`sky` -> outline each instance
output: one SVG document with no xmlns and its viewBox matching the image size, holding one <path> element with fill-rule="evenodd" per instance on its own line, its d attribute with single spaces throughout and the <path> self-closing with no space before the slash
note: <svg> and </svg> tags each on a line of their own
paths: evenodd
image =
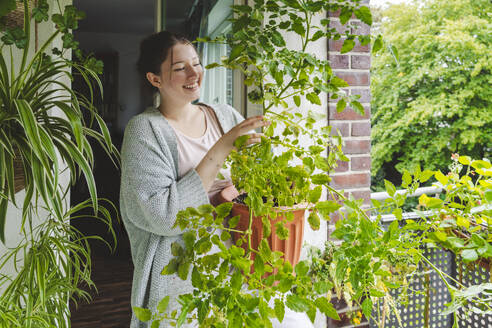
<svg viewBox="0 0 492 328">
<path fill-rule="evenodd" d="M 396 4 L 404 2 L 408 2 L 408 0 L 370 0 L 370 5 L 382 6 L 388 4 Z"/>
</svg>

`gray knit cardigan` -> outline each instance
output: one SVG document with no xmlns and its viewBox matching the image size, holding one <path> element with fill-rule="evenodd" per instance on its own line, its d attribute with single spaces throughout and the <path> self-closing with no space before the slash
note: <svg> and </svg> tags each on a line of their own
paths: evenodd
<svg viewBox="0 0 492 328">
<path fill-rule="evenodd" d="M 167 295 L 171 295 L 170 310 L 178 308 L 177 295 L 191 292 L 192 288 L 190 280 L 184 281 L 175 275 L 160 275 L 161 271 L 171 258 L 171 244 L 177 241 L 182 242 L 182 231 L 178 228 L 172 229 L 177 214 L 180 210 L 209 203 L 208 196 L 196 171 L 192 169 L 182 178 L 178 179 L 178 154 L 176 137 L 172 128 L 162 114 L 157 109 L 149 109 L 131 119 L 126 128 L 121 153 L 121 180 L 120 203 L 121 215 L 130 240 L 134 269 L 131 305 L 155 310 L 159 301 Z M 229 105 L 209 105 L 214 111 L 224 134 L 244 119 Z M 130 328 L 145 328 L 151 325 L 140 322 L 133 314 Z"/>
</svg>

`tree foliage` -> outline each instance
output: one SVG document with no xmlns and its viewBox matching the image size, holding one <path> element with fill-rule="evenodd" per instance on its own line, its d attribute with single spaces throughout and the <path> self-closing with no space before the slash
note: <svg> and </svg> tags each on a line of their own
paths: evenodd
<svg viewBox="0 0 492 328">
<path fill-rule="evenodd" d="M 417 164 L 430 169 L 444 169 L 452 153 L 466 153 L 476 158 L 490 157 L 492 141 L 492 36 L 492 3 L 488 0 L 422 0 L 407 4 L 393 5 L 383 12 L 381 31 L 388 46 L 372 57 L 372 134 L 373 146 L 372 150 L 373 172 L 376 184 L 382 176 L 395 182 L 400 179 L 399 173 L 389 168 L 395 167 L 400 172 Z"/>
</svg>

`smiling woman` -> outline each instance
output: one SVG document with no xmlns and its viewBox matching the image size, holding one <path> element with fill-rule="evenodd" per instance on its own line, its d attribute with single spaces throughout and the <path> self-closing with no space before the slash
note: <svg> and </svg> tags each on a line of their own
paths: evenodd
<svg viewBox="0 0 492 328">
<path fill-rule="evenodd" d="M 160 94 L 160 106 L 149 109 L 131 119 L 126 128 L 122 147 L 122 173 L 120 201 L 122 217 L 130 239 L 133 263 L 135 267 L 132 292 L 132 306 L 154 308 L 163 297 L 170 294 L 177 295 L 192 291 L 190 280 L 182 280 L 177 276 L 161 276 L 161 270 L 172 257 L 172 243 L 182 242 L 183 231 L 173 227 L 177 213 L 184 209 L 214 202 L 215 195 L 230 182 L 216 179 L 225 159 L 233 148 L 234 140 L 250 131 L 269 124 L 260 115 L 245 120 L 229 105 L 209 105 L 202 103 L 192 104 L 199 96 L 203 78 L 203 70 L 197 53 L 189 41 L 183 37 L 164 31 L 151 35 L 142 41 L 138 66 L 141 77 L 146 79 Z M 147 323 L 139 322 L 134 315 L 130 327 L 147 327 Z M 252 134 L 247 143 L 254 143 L 260 140 L 260 134 Z M 170 311 L 178 308 L 178 302 L 171 298 Z"/>
<path fill-rule="evenodd" d="M 163 61 L 160 67 L 160 74 L 156 74 L 152 72 L 147 72 L 146 77 L 153 87 L 157 87 L 162 96 L 161 108 L 173 108 L 176 102 L 185 102 L 190 103 L 194 100 L 198 99 L 200 95 L 200 88 L 203 76 L 203 69 L 196 51 L 194 47 L 189 43 L 179 43 L 174 46 L 167 59 Z"/>
</svg>

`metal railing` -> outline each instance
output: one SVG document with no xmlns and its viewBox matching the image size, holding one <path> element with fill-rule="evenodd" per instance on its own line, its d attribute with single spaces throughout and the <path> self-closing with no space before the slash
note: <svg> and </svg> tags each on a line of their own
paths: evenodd
<svg viewBox="0 0 492 328">
<path fill-rule="evenodd" d="M 423 194 L 432 195 L 439 194 L 442 192 L 442 188 L 438 187 L 423 187 L 415 189 L 417 190 L 408 196 L 409 198 L 414 197 L 418 197 Z M 427 214 L 431 214 L 431 211 L 425 211 L 423 212 L 406 212 L 402 214 L 403 219 L 414 219 L 419 218 L 423 216 L 427 216 Z M 389 194 L 386 192 L 375 192 L 370 194 L 372 200 L 384 201 L 385 199 L 390 198 Z M 385 214 L 381 216 L 381 222 L 392 222 L 397 218 L 392 214 Z M 401 190 L 397 190 L 395 194 L 403 194 L 407 192 L 406 188 Z M 376 215 L 371 215 L 371 219 L 376 219 Z"/>
<path fill-rule="evenodd" d="M 442 188 L 438 187 L 423 187 L 416 189 L 416 191 L 408 196 L 409 197 L 417 197 L 422 195 L 423 194 L 438 194 L 442 192 Z M 389 195 L 387 192 L 373 192 L 375 193 L 371 193 L 371 199 L 381 201 L 391 197 Z M 401 189 L 403 190 L 398 190 L 397 189 L 396 194 L 403 194 L 408 191 L 405 189 Z"/>
<path fill-rule="evenodd" d="M 411 290 L 417 291 L 409 296 L 409 306 L 397 304 L 401 319 L 406 328 L 420 328 L 424 326 L 424 321 L 422 310 L 426 301 L 425 296 L 430 289 L 429 298 L 430 327 L 436 327 L 449 328 L 454 327 L 452 315 L 442 316 L 438 314 L 446 308 L 445 304 L 451 300 L 449 293 L 442 279 L 434 272 L 430 272 L 430 275 L 426 281 L 426 267 L 420 267 L 421 273 L 416 275 L 411 283 Z M 439 247 L 425 248 L 424 254 L 435 266 L 448 275 L 460 280 L 463 285 L 469 286 L 490 281 L 491 272 L 489 267 L 478 265 L 471 268 L 451 252 Z M 464 316 L 463 308 L 458 311 L 459 317 L 459 326 L 465 328 L 475 328 L 492 327 L 492 315 L 482 315 L 473 312 Z M 408 197 L 418 197 L 424 194 L 433 195 L 442 193 L 442 188 L 434 187 L 421 187 Z M 402 214 L 403 220 L 427 217 L 435 213 L 431 211 L 407 212 Z M 382 225 L 387 226 L 397 218 L 392 214 L 385 214 L 380 216 Z M 371 194 L 371 199 L 382 201 L 390 197 L 387 192 L 376 192 Z M 398 320 L 394 316 L 387 319 L 385 327 L 400 327 Z M 371 322 L 370 328 L 378 328 L 377 324 Z M 399 194 L 405 194 L 406 189 L 395 192 Z M 398 291 L 394 290 L 393 295 L 396 299 Z M 377 215 L 371 215 L 371 219 L 376 219 Z"/>
</svg>

